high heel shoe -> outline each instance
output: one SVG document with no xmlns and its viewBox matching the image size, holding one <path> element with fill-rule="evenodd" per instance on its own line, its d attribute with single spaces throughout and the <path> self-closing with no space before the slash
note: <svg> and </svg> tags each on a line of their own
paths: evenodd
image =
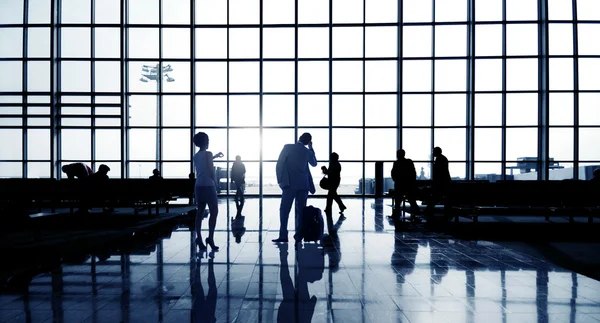
<svg viewBox="0 0 600 323">
<path fill-rule="evenodd" d="M 202 240 L 197 238 L 195 241 L 198 246 L 199 246 L 200 250 L 207 250 L 207 246 L 202 242 Z"/>
<path fill-rule="evenodd" d="M 214 245 L 214 241 L 212 239 L 208 238 L 206 238 L 206 241 L 205 239 L 207 245 L 211 247 L 212 251 L 218 251 L 219 249 L 219 247 Z"/>
</svg>

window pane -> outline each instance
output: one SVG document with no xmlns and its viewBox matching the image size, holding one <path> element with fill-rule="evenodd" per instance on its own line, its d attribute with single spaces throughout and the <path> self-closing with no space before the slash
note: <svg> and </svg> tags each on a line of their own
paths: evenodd
<svg viewBox="0 0 600 323">
<path fill-rule="evenodd" d="M 333 95 L 332 125 L 335 126 L 363 126 L 363 102 L 362 95 Z"/>
<path fill-rule="evenodd" d="M 435 37 L 435 56 L 441 57 L 448 56 L 466 56 L 466 51 L 467 43 L 466 45 L 467 33 L 466 26 L 461 25 L 457 26 L 436 26 L 435 29 L 436 34 Z"/>
<path fill-rule="evenodd" d="M 600 78 L 597 76 L 600 75 L 600 58 L 579 58 L 579 90 L 592 90 L 596 91 L 600 89 Z"/>
<path fill-rule="evenodd" d="M 475 141 L 475 161 L 500 161 L 502 158 L 502 130 L 497 128 L 478 128 L 480 129 L 475 129 L 475 133 L 474 137 Z"/>
<path fill-rule="evenodd" d="M 164 74 L 162 84 L 162 88 L 164 92 L 190 92 L 190 64 L 187 62 L 171 62 L 165 61 L 162 65 Z"/>
<path fill-rule="evenodd" d="M 430 160 L 431 152 L 432 149 L 431 144 L 431 129 L 402 129 L 402 147 L 405 151 L 407 156 L 415 161 L 426 161 Z"/>
<path fill-rule="evenodd" d="M 363 163 L 351 162 L 341 163 L 342 172 L 341 179 L 341 183 L 338 189 L 338 194 L 360 194 L 358 188 L 359 182 L 362 182 L 363 176 Z M 367 194 L 373 194 L 374 192 L 368 191 Z"/>
<path fill-rule="evenodd" d="M 163 117 L 163 126 L 190 126 L 190 96 L 186 95 L 165 95 L 162 102 L 163 104 L 162 109 Z"/>
<path fill-rule="evenodd" d="M 294 92 L 295 86 L 295 66 L 294 62 L 263 62 L 263 92 Z"/>
<path fill-rule="evenodd" d="M 119 92 L 121 89 L 121 67 L 120 62 L 117 61 L 113 62 L 95 62 L 95 91 L 100 92 Z"/>
<path fill-rule="evenodd" d="M 263 28 L 263 58 L 294 58 L 295 54 L 295 32 L 294 28 Z"/>
<path fill-rule="evenodd" d="M 435 94 L 435 112 L 434 116 L 435 120 L 435 126 L 466 126 L 466 95 L 462 94 Z"/>
<path fill-rule="evenodd" d="M 259 38 L 259 28 L 231 28 L 229 31 L 229 58 L 259 58 L 259 47 L 260 43 Z"/>
<path fill-rule="evenodd" d="M 129 129 L 129 158 L 132 160 L 156 160 L 157 156 L 156 157 L 157 130 L 151 129 Z"/>
<path fill-rule="evenodd" d="M 572 128 L 550 128 L 549 133 L 549 157 L 555 160 L 560 161 L 569 161 L 573 160 L 574 156 L 574 132 Z"/>
<path fill-rule="evenodd" d="M 95 57 L 100 58 L 117 58 L 121 57 L 120 44 L 121 40 L 121 36 L 119 28 L 95 28 Z"/>
<path fill-rule="evenodd" d="M 263 24 L 295 24 L 295 0 L 263 0 Z"/>
<path fill-rule="evenodd" d="M 227 126 L 227 96 L 196 96 L 196 120 L 195 124 L 198 126 Z"/>
<path fill-rule="evenodd" d="M 363 160 L 363 129 L 340 129 L 334 128 L 332 131 L 332 152 L 336 152 L 340 156 L 340 160 Z M 320 151 L 320 155 L 316 155 L 318 159 L 324 160 L 328 159 L 327 153 Z"/>
<path fill-rule="evenodd" d="M 329 161 L 329 129 L 302 128 L 298 128 L 298 137 L 303 133 L 307 132 L 312 135 L 313 147 L 315 151 L 316 156 L 317 160 L 322 161 Z M 318 180 L 320 180 L 321 176 L 320 172 L 314 169 L 311 170 L 313 178 L 318 177 Z M 339 160 L 344 160 L 341 156 Z M 362 140 L 361 143 L 362 146 Z"/>
<path fill-rule="evenodd" d="M 163 0 L 162 5 L 163 24 L 190 24 L 190 0 Z"/>
<path fill-rule="evenodd" d="M 104 0 L 100 1 L 94 1 L 95 7 L 95 23 L 120 23 L 121 19 L 121 6 L 119 0 Z"/>
<path fill-rule="evenodd" d="M 579 121 L 580 125 L 600 125 L 600 94 L 596 93 L 579 93 Z"/>
<path fill-rule="evenodd" d="M 466 158 L 466 128 L 458 128 L 456 129 L 434 129 L 434 147 L 438 147 L 442 148 L 444 155 L 451 161 L 464 161 Z M 458 176 L 456 175 L 451 172 L 452 176 Z"/>
<path fill-rule="evenodd" d="M 329 91 L 329 79 L 328 62 L 306 62 L 302 61 L 298 63 L 298 90 L 301 92 L 325 92 Z"/>
<path fill-rule="evenodd" d="M 157 126 L 157 110 L 159 97 L 154 95 L 134 95 L 129 97 L 129 117 L 128 121 L 130 126 Z"/>
<path fill-rule="evenodd" d="M 152 162 L 153 163 L 143 162 L 133 162 L 129 163 L 129 178 L 147 178 L 152 175 L 152 172 L 155 167 L 156 169 L 156 163 Z"/>
<path fill-rule="evenodd" d="M 365 126 L 397 126 L 397 106 L 396 95 L 367 95 L 365 98 Z"/>
<path fill-rule="evenodd" d="M 475 16 L 477 21 L 499 21 L 503 20 L 502 17 L 502 0 L 475 0 Z"/>
<path fill-rule="evenodd" d="M 522 55 L 538 55 L 538 44 L 537 40 L 538 32 L 538 28 L 536 24 L 509 24 L 507 27 L 507 56 Z"/>
<path fill-rule="evenodd" d="M 502 169 L 502 165 L 499 163 L 474 163 L 475 177 L 476 180 L 488 180 L 494 182 L 501 179 Z"/>
<path fill-rule="evenodd" d="M 573 55 L 573 25 L 569 24 L 549 24 L 549 55 Z M 581 30 L 580 28 L 579 33 L 580 40 L 581 38 Z M 582 46 L 580 44 L 580 52 Z"/>
<path fill-rule="evenodd" d="M 380 161 L 387 160 L 391 161 L 396 159 L 395 153 L 397 146 L 397 129 L 365 129 L 365 160 Z"/>
<path fill-rule="evenodd" d="M 392 23 L 398 21 L 398 0 L 366 0 L 366 19 L 365 23 Z"/>
<path fill-rule="evenodd" d="M 298 8 L 298 19 L 300 24 L 323 23 L 329 23 L 329 2 L 320 0 L 304 0 L 297 2 Z"/>
<path fill-rule="evenodd" d="M 502 91 L 502 60 L 498 59 L 488 60 L 490 59 L 477 59 L 475 63 L 475 87 L 476 91 Z"/>
<path fill-rule="evenodd" d="M 91 160 L 91 130 L 71 129 L 63 129 L 61 132 L 61 154 L 60 158 L 63 160 Z"/>
<path fill-rule="evenodd" d="M 3 91 L 22 91 L 22 62 L 4 61 L 0 61 L 0 70 L 7 75 L 11 75 L 11 77 L 4 77 L 0 78 L 0 88 Z"/>
<path fill-rule="evenodd" d="M 63 61 L 61 64 L 61 90 L 64 92 L 91 92 L 91 73 L 90 62 L 76 61 Z"/>
<path fill-rule="evenodd" d="M 229 88 L 230 92 L 259 92 L 259 64 L 254 62 L 236 62 L 234 63 L 230 63 L 229 67 L 230 75 L 229 83 L 230 87 Z"/>
<path fill-rule="evenodd" d="M 549 68 L 550 80 L 550 90 L 573 90 L 573 59 L 569 58 L 551 58 Z"/>
<path fill-rule="evenodd" d="M 476 56 L 498 56 L 502 55 L 502 25 L 476 25 L 475 40 L 475 52 Z"/>
<path fill-rule="evenodd" d="M 91 33 L 90 28 L 61 28 L 61 57 L 90 57 L 91 41 Z"/>
<path fill-rule="evenodd" d="M 223 62 L 196 62 L 196 92 L 227 92 L 227 63 Z"/>
<path fill-rule="evenodd" d="M 595 0 L 577 0 L 577 16 L 578 20 L 600 20 L 600 4 Z"/>
<path fill-rule="evenodd" d="M 159 24 L 159 0 L 129 0 L 129 17 L 128 24 Z"/>
<path fill-rule="evenodd" d="M 403 28 L 403 49 L 402 57 L 432 57 L 432 28 L 429 26 L 408 26 Z"/>
<path fill-rule="evenodd" d="M 227 58 L 227 29 L 223 28 L 196 28 L 196 38 L 195 42 L 196 50 L 196 58 Z"/>
<path fill-rule="evenodd" d="M 163 154 L 162 158 L 165 160 L 190 160 L 191 142 L 191 137 L 189 129 L 164 129 L 162 132 L 162 137 L 163 141 L 162 146 Z"/>
<path fill-rule="evenodd" d="M 600 45 L 598 41 L 597 42 L 597 37 L 600 32 L 600 25 L 596 24 L 578 24 L 578 47 L 579 55 L 600 55 Z M 567 36 L 565 33 L 565 39 Z M 570 27 L 572 25 L 567 25 Z M 572 39 L 572 33 L 571 36 Z"/>
<path fill-rule="evenodd" d="M 370 92 L 397 92 L 397 64 L 395 60 L 393 61 L 367 61 L 365 64 L 365 91 Z"/>
<path fill-rule="evenodd" d="M 549 20 L 573 20 L 572 10 L 573 0 L 548 0 L 548 14 Z"/>
<path fill-rule="evenodd" d="M 158 92 L 158 85 L 155 80 L 159 66 L 157 62 L 129 62 L 128 70 L 129 78 L 128 82 L 129 87 L 128 90 L 132 92 Z"/>
<path fill-rule="evenodd" d="M 27 57 L 50 57 L 50 28 L 28 28 L 28 49 Z"/>
<path fill-rule="evenodd" d="M 498 126 L 502 125 L 502 96 L 499 94 L 475 94 L 475 126 Z"/>
<path fill-rule="evenodd" d="M 16 57 L 18 58 L 23 57 L 23 28 L 0 28 L 0 43 L 4 44 L 0 48 L 0 58 L 9 57 Z"/>
<path fill-rule="evenodd" d="M 162 32 L 163 32 L 163 36 L 162 51 L 163 58 L 190 58 L 190 30 L 186 28 L 164 28 Z"/>
<path fill-rule="evenodd" d="M 0 129 L 0 141 L 2 148 L 0 151 L 0 160 L 19 160 L 23 159 L 23 149 L 22 144 L 23 137 L 21 129 Z"/>
<path fill-rule="evenodd" d="M 403 95 L 401 100 L 403 100 L 401 109 L 402 111 L 402 126 L 432 126 L 432 95 Z"/>
<path fill-rule="evenodd" d="M 298 57 L 303 58 L 324 58 L 329 57 L 329 33 L 328 28 L 298 28 Z"/>
<path fill-rule="evenodd" d="M 537 0 L 506 0 L 506 12 L 507 20 L 537 20 Z"/>
<path fill-rule="evenodd" d="M 196 9 L 195 10 L 196 24 L 227 24 L 227 1 L 214 1 L 194 0 L 192 1 L 196 1 L 195 5 Z"/>
<path fill-rule="evenodd" d="M 8 1 L 2 2 L 2 6 L 0 12 L 0 24 L 22 24 L 24 15 L 23 9 L 24 7 L 23 0 L 16 0 L 14 1 Z"/>
<path fill-rule="evenodd" d="M 329 126 L 329 99 L 327 95 L 298 95 L 298 126 Z"/>
<path fill-rule="evenodd" d="M 188 178 L 191 165 L 190 162 L 166 162 L 162 164 L 162 174 L 163 178 Z"/>
<path fill-rule="evenodd" d="M 257 149 L 258 144 L 260 141 L 260 135 L 258 129 L 230 129 L 229 146 L 229 151 L 230 159 L 235 156 L 238 155 L 242 156 L 243 159 L 248 160 L 259 160 L 259 149 Z M 218 149 L 214 147 L 214 151 L 218 151 Z"/>
<path fill-rule="evenodd" d="M 421 61 L 414 61 L 403 61 L 403 91 L 406 92 L 431 91 L 431 61 L 427 60 Z"/>
<path fill-rule="evenodd" d="M 23 177 L 22 166 L 23 164 L 19 162 L 0 162 L 0 178 L 21 178 Z"/>
<path fill-rule="evenodd" d="M 332 74 L 333 82 L 333 92 L 362 92 L 363 86 L 363 61 L 334 61 L 333 64 Z"/>
<path fill-rule="evenodd" d="M 241 96 L 229 96 L 230 103 L 229 112 L 229 118 L 230 126 L 259 126 L 259 96 L 253 95 L 252 96 L 246 95 Z"/>
<path fill-rule="evenodd" d="M 159 30 L 156 28 L 128 28 L 129 35 L 128 42 L 129 57 L 134 58 L 159 58 Z"/>
<path fill-rule="evenodd" d="M 98 160 L 121 160 L 121 130 L 115 130 L 111 129 L 109 130 L 96 130 L 95 142 L 95 158 Z"/>
<path fill-rule="evenodd" d="M 403 18 L 404 22 L 431 22 L 433 17 L 432 16 L 432 0 L 403 0 Z"/>
<path fill-rule="evenodd" d="M 259 0 L 229 0 L 229 24 L 259 24 Z"/>
<path fill-rule="evenodd" d="M 526 157 L 532 157 L 537 158 L 538 156 L 537 146 L 538 136 L 538 132 L 537 128 L 510 128 L 506 130 L 506 157 L 508 161 L 515 161 L 519 158 Z"/>
<path fill-rule="evenodd" d="M 600 128 L 579 128 L 579 160 L 586 161 L 600 161 L 600 150 L 597 149 L 598 143 L 598 138 L 600 138 Z"/>
<path fill-rule="evenodd" d="M 466 91 L 466 60 L 437 60 L 435 63 L 435 91 Z"/>
<path fill-rule="evenodd" d="M 333 23 L 363 23 L 363 0 L 332 0 L 333 10 Z"/>
<path fill-rule="evenodd" d="M 61 6 L 61 19 L 62 23 L 90 23 L 91 11 L 91 4 L 89 0 L 63 0 L 60 2 Z"/>
<path fill-rule="evenodd" d="M 534 126 L 538 124 L 538 95 L 534 93 L 520 94 L 507 94 L 506 100 L 507 122 L 508 126 L 527 125 Z"/>
<path fill-rule="evenodd" d="M 28 65 L 28 71 L 27 69 L 28 77 L 28 91 L 50 91 L 50 63 L 42 61 L 31 61 L 27 63 Z"/>
<path fill-rule="evenodd" d="M 293 126 L 295 119 L 295 99 L 293 95 L 263 95 L 263 126 Z"/>
<path fill-rule="evenodd" d="M 31 163 L 27 163 L 27 178 L 51 178 L 50 163 L 33 163 L 29 162 Z"/>
<path fill-rule="evenodd" d="M 506 63 L 507 65 L 507 90 L 538 90 L 538 59 L 508 59 Z"/>
<path fill-rule="evenodd" d="M 263 141 L 262 145 L 263 149 L 263 160 L 277 160 L 282 149 L 285 144 L 290 144 L 295 142 L 294 133 L 294 129 L 263 129 Z M 270 175 L 265 174 L 266 177 Z"/>
<path fill-rule="evenodd" d="M 443 1 L 435 1 L 435 18 L 436 22 L 457 21 L 467 21 L 467 0 L 445 0 Z"/>
<path fill-rule="evenodd" d="M 550 125 L 574 125 L 574 113 L 573 104 L 574 102 L 573 93 L 551 93 L 549 99 L 549 111 Z M 579 111 L 579 115 L 582 116 L 582 109 L 581 98 L 580 96 Z M 600 121 L 600 118 L 597 119 Z"/>
<path fill-rule="evenodd" d="M 397 47 L 397 27 L 366 27 L 365 30 L 366 41 L 365 48 L 366 57 L 397 57 L 398 48 Z"/>
<path fill-rule="evenodd" d="M 41 24 L 50 23 L 51 1 L 45 0 L 28 0 L 28 22 L 31 24 L 39 23 Z M 17 4 L 23 1 L 12 1 L 8 3 L 12 3 Z M 4 18 L 0 18 L 0 21 L 4 21 Z M 17 19 L 22 16 L 18 14 Z M 23 8 L 21 4 L 20 8 Z"/>
</svg>

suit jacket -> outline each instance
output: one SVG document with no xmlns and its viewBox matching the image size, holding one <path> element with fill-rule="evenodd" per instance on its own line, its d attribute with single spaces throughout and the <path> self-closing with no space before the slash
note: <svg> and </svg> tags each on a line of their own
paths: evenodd
<svg viewBox="0 0 600 323">
<path fill-rule="evenodd" d="M 448 159 L 443 155 L 439 155 L 435 160 L 433 166 L 433 174 L 432 178 L 433 182 L 442 185 L 447 183 L 451 181 L 451 177 L 449 171 L 449 164 Z"/>
<path fill-rule="evenodd" d="M 315 193 L 315 186 L 308 166 L 309 164 L 314 167 L 317 166 L 317 162 L 314 150 L 312 149 L 308 149 L 301 143 L 294 144 L 288 144 L 284 146 L 277 161 L 276 168 L 277 181 L 281 189 L 305 190 L 313 194 Z"/>
</svg>

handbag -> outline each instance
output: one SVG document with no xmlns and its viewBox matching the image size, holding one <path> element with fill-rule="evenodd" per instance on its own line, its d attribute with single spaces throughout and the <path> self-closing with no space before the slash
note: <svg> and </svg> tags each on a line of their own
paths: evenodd
<svg viewBox="0 0 600 323">
<path fill-rule="evenodd" d="M 330 182 L 330 181 L 326 174 L 320 181 L 319 184 L 320 187 L 325 190 L 329 190 Z"/>
</svg>

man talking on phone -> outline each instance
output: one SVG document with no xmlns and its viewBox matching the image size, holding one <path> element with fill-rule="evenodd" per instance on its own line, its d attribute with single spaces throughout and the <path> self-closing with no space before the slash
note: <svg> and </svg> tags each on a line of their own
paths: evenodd
<svg viewBox="0 0 600 323">
<path fill-rule="evenodd" d="M 295 229 L 296 233 L 294 236 L 295 242 L 300 242 L 303 238 L 302 234 L 299 230 L 301 227 L 302 213 L 307 201 L 308 193 L 314 194 L 316 190 L 310 171 L 309 166 L 317 167 L 317 160 L 312 145 L 312 137 L 310 133 L 303 133 L 296 144 L 286 144 L 283 148 L 278 159 L 276 166 L 276 172 L 278 184 L 282 190 L 282 197 L 280 207 L 280 224 L 279 237 L 272 242 L 288 242 L 288 233 L 287 229 L 289 216 L 292 204 L 295 199 Z"/>
</svg>

